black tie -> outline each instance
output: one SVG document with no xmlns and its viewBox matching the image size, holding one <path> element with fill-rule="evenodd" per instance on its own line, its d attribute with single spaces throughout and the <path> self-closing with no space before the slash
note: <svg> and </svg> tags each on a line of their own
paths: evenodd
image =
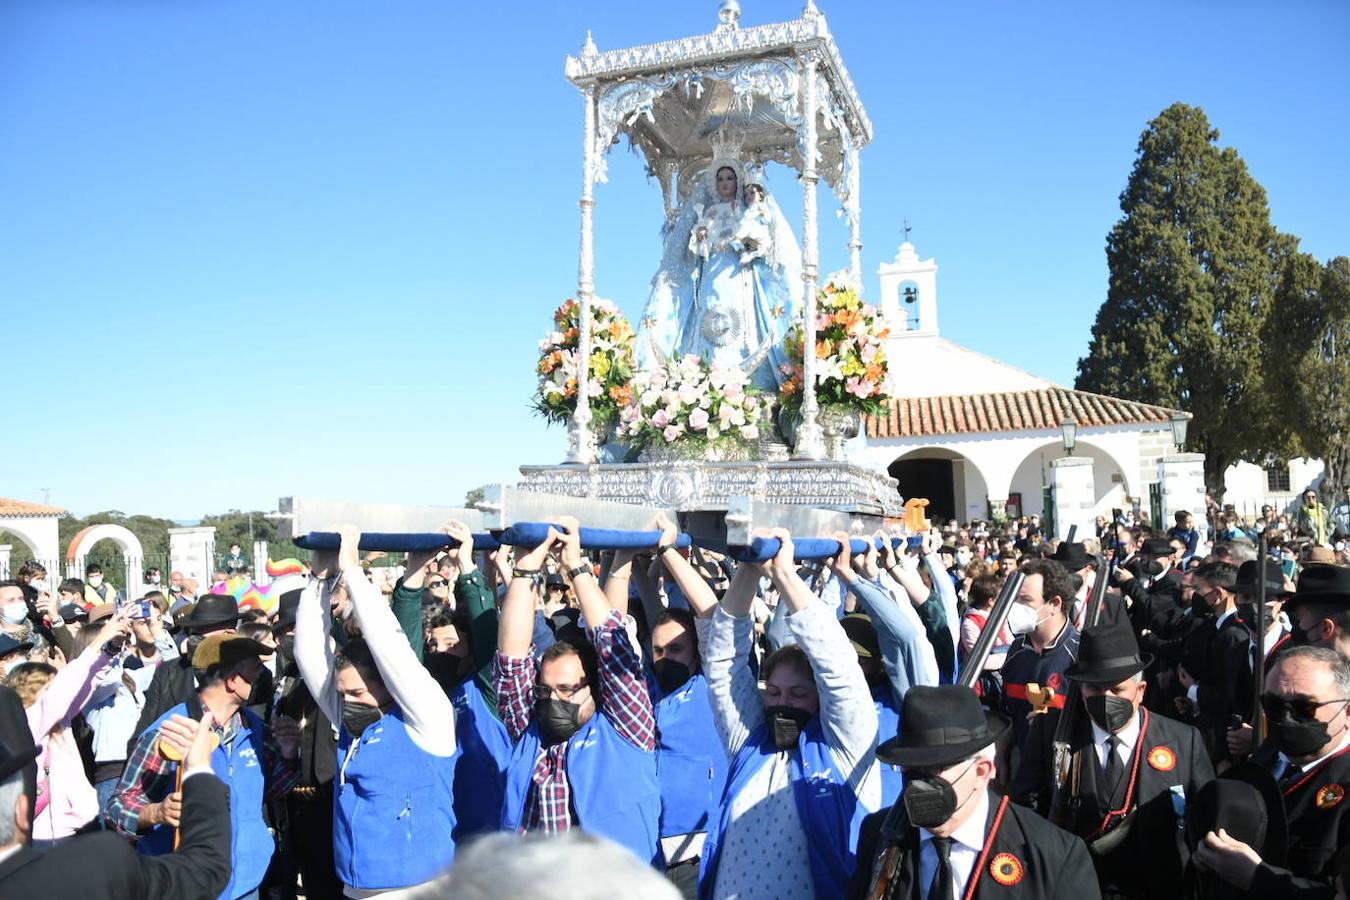
<svg viewBox="0 0 1350 900">
<path fill-rule="evenodd" d="M 1104 769 L 1104 788 L 1102 795 L 1107 801 L 1110 806 L 1114 807 L 1115 800 L 1124 770 L 1124 765 L 1119 752 L 1121 741 L 1116 735 L 1110 734 L 1106 740 L 1107 756 Z"/>
<path fill-rule="evenodd" d="M 941 837 L 933 836 L 931 840 L 937 855 L 938 865 L 932 882 L 929 887 L 928 894 L 928 900 L 954 900 L 953 880 L 950 856 L 953 839 L 949 837 Z"/>
</svg>

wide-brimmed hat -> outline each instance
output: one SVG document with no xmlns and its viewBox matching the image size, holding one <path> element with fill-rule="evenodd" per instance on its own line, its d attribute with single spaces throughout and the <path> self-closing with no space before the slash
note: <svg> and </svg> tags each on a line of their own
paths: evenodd
<svg viewBox="0 0 1350 900">
<path fill-rule="evenodd" d="M 1174 552 L 1169 539 L 1154 537 L 1144 541 L 1141 550 L 1142 555 L 1148 557 L 1154 557 L 1170 555 Z"/>
<path fill-rule="evenodd" d="M 1300 574 L 1294 595 L 1287 603 L 1287 608 L 1291 610 L 1299 604 L 1313 602 L 1350 607 L 1350 569 L 1332 565 L 1314 563 L 1305 566 Z"/>
<path fill-rule="evenodd" d="M 4 740 L 0 739 L 0 782 L 22 769 L 36 758 L 42 749 L 41 745 L 35 745 L 15 753 Z"/>
<path fill-rule="evenodd" d="M 869 616 L 864 613 L 848 613 L 841 621 L 842 628 L 848 636 L 855 652 L 858 657 L 870 659 L 880 659 L 881 653 L 877 631 Z"/>
<path fill-rule="evenodd" d="M 973 690 L 961 685 L 926 686 L 918 685 L 909 689 L 903 701 L 898 735 L 879 745 L 876 756 L 884 763 L 906 767 L 938 768 L 945 767 L 971 756 L 994 742 L 1010 725 L 1006 719 L 983 708 Z"/>
<path fill-rule="evenodd" d="M 1203 786 L 1186 803 L 1185 818 L 1186 838 L 1193 851 L 1208 833 L 1223 828 L 1229 835 L 1251 847 L 1265 863 L 1276 866 L 1285 865 L 1288 846 L 1288 823 L 1283 799 L 1273 775 L 1263 767 L 1248 762 L 1231 768 Z M 1342 790 L 1338 785 L 1330 785 L 1322 790 Z"/>
<path fill-rule="evenodd" d="M 181 624 L 183 628 L 191 631 L 220 626 L 237 622 L 239 615 L 237 602 L 234 597 L 226 594 L 206 594 L 199 598 L 193 610 Z"/>
<path fill-rule="evenodd" d="M 296 622 L 296 616 L 303 589 L 294 589 L 281 594 L 278 601 L 277 618 L 271 629 L 275 633 L 279 633 L 294 626 Z"/>
<path fill-rule="evenodd" d="M 1132 628 L 1124 622 L 1086 627 L 1081 634 L 1077 660 L 1064 671 L 1066 676 L 1076 681 L 1091 684 L 1115 684 L 1141 672 L 1152 662 L 1152 655 L 1141 653 Z"/>
<path fill-rule="evenodd" d="M 1051 560 L 1058 562 L 1071 572 L 1076 572 L 1087 566 L 1094 564 L 1094 558 L 1088 554 L 1082 542 L 1073 542 L 1063 541 L 1057 547 L 1054 553 L 1050 556 Z"/>
<path fill-rule="evenodd" d="M 201 670 L 210 668 L 214 666 L 229 667 L 249 657 L 259 657 L 273 654 L 273 649 L 254 640 L 235 633 L 218 633 L 207 636 L 197 647 L 192 655 L 192 668 Z"/>
<path fill-rule="evenodd" d="M 1261 562 L 1257 560 L 1249 560 L 1240 565 L 1233 591 L 1238 594 L 1254 597 L 1259 596 L 1260 582 L 1259 574 Z M 1283 571 L 1278 561 L 1267 559 L 1264 564 L 1264 576 L 1268 597 L 1275 598 L 1286 593 Z"/>
<path fill-rule="evenodd" d="M 1315 545 L 1308 548 L 1306 556 L 1306 560 L 1310 563 L 1335 564 L 1337 557 L 1335 550 L 1330 547 Z"/>
</svg>

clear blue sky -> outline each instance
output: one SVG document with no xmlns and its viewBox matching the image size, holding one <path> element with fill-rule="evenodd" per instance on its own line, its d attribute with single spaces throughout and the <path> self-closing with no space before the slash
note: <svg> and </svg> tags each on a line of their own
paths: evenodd
<svg viewBox="0 0 1350 900">
<path fill-rule="evenodd" d="M 591 28 L 601 50 L 706 32 L 716 23 L 716 0 L 669 3 L 449 3 L 442 1 L 7 0 L 0 4 L 0 297 L 13 398 L 0 460 L 0 496 L 43 499 L 83 515 L 106 507 L 186 519 L 230 507 L 271 509 L 281 494 L 396 502 L 458 503 L 470 486 L 513 479 L 516 465 L 560 461 L 564 437 L 529 414 L 536 342 L 575 283 L 581 104 L 561 69 Z M 1200 105 L 1268 191 L 1273 221 L 1321 259 L 1350 252 L 1350 54 L 1350 5 L 1343 2 L 934 3 L 821 1 L 876 130 L 863 156 L 865 268 L 873 292 L 877 264 L 893 257 L 905 217 L 921 255 L 937 257 L 943 335 L 1059 382 L 1070 383 L 1107 283 L 1103 246 L 1145 122 L 1174 100 Z M 660 195 L 625 148 L 615 148 L 597 211 L 597 288 L 637 320 L 659 255 Z M 796 17 L 801 0 L 743 0 L 745 26 Z M 825 269 L 843 267 L 845 233 L 823 188 Z M 795 183 L 780 169 L 769 183 L 782 197 Z"/>
</svg>

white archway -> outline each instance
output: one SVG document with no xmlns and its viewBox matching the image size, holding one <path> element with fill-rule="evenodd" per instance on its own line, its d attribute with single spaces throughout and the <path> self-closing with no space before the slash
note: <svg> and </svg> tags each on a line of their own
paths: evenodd
<svg viewBox="0 0 1350 900">
<path fill-rule="evenodd" d="M 110 540 L 119 548 L 126 562 L 125 584 L 127 598 L 139 597 L 143 589 L 143 569 L 144 552 L 141 543 L 134 533 L 120 525 L 106 523 L 87 527 L 73 537 L 66 551 L 67 578 L 83 578 L 88 552 L 94 545 L 104 540 Z"/>
<path fill-rule="evenodd" d="M 1112 507 L 1124 506 L 1126 497 L 1130 496 L 1131 487 L 1129 470 L 1109 451 L 1092 443 L 1079 440 L 1075 448 L 1075 456 L 1092 458 L 1095 491 L 1093 515 L 1108 515 Z M 1024 505 L 1031 512 L 1041 513 L 1042 489 L 1050 483 L 1050 463 L 1066 455 L 1060 442 L 1047 442 L 1033 450 L 1024 457 L 1013 473 L 1010 484 L 1010 493 L 1022 495 Z"/>
<path fill-rule="evenodd" d="M 984 474 L 974 460 L 956 451 L 941 447 L 922 447 L 909 450 L 894 458 L 888 466 L 888 472 L 899 481 L 900 494 L 905 498 L 920 497 L 930 500 L 929 514 L 936 521 L 938 516 L 949 513 L 961 522 L 986 518 L 988 511 L 989 490 Z M 948 463 L 950 467 L 950 498 L 929 496 L 925 487 L 907 484 L 903 464 L 925 460 Z M 943 509 L 949 501 L 952 508 L 948 510 Z"/>
<path fill-rule="evenodd" d="M 22 562 L 32 559 L 43 565 L 52 577 L 60 573 L 59 518 L 65 511 L 59 508 L 20 500 L 0 497 L 0 532 L 7 532 L 20 542 L 27 550 L 19 550 L 11 545 L 10 556 L 0 560 L 0 577 L 10 577 Z"/>
</svg>

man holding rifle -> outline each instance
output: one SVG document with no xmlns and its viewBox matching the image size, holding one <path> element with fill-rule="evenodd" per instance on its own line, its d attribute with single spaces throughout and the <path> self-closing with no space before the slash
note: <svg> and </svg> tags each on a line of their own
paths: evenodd
<svg viewBox="0 0 1350 900">
<path fill-rule="evenodd" d="M 1199 732 L 1193 727 L 1142 709 L 1146 686 L 1142 674 L 1151 659 L 1140 651 L 1130 626 L 1119 623 L 1087 627 L 1082 634 L 1078 659 L 1064 674 L 1081 689 L 1081 707 L 1071 726 L 1069 768 L 1062 785 L 1057 785 L 1051 744 L 1063 713 L 1056 709 L 1034 720 L 1012 791 L 1013 800 L 1036 809 L 1087 841 L 1105 897 L 1137 898 L 1175 896 L 1188 855 L 1178 823 L 1186 801 L 1215 775 Z"/>
</svg>

